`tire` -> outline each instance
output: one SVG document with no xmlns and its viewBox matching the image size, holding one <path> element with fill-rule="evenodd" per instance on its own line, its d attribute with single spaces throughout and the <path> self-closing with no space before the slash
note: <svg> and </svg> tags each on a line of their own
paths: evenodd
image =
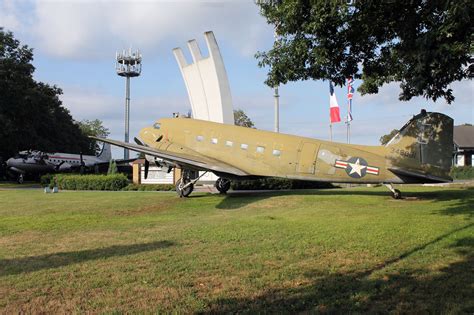
<svg viewBox="0 0 474 315">
<path fill-rule="evenodd" d="M 231 185 L 231 181 L 227 179 L 223 178 L 218 178 L 218 179 L 215 184 L 216 189 L 222 194 L 224 194 L 229 190 Z"/>
<path fill-rule="evenodd" d="M 24 182 L 24 176 L 21 174 L 20 174 L 17 179 L 18 184 L 23 184 Z"/>
<path fill-rule="evenodd" d="M 395 199 L 400 199 L 402 198 L 402 194 L 401 194 L 400 190 L 396 189 L 395 190 L 392 194 L 392 197 Z"/>
<path fill-rule="evenodd" d="M 176 183 L 176 190 L 177 194 L 181 197 L 188 197 L 192 192 L 194 188 L 194 185 L 192 184 L 188 186 L 183 190 L 179 188 L 181 184 L 181 179 L 179 179 Z M 190 180 L 185 179 L 184 181 L 184 185 L 190 182 L 188 181 Z"/>
</svg>

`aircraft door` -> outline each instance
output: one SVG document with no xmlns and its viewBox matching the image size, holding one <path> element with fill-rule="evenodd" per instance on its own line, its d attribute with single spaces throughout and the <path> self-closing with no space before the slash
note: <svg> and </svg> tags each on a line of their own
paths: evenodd
<svg viewBox="0 0 474 315">
<path fill-rule="evenodd" d="M 304 142 L 301 147 L 299 155 L 299 159 L 297 167 L 297 172 L 300 173 L 310 174 L 314 174 L 315 170 L 317 150 L 318 150 L 319 144 L 308 142 Z"/>
</svg>

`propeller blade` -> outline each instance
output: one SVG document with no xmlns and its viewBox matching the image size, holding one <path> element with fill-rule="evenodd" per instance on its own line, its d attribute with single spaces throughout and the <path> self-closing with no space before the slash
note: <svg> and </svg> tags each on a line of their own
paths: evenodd
<svg viewBox="0 0 474 315">
<path fill-rule="evenodd" d="M 141 146 L 145 145 L 136 137 L 134 137 L 134 141 L 139 145 L 143 145 Z"/>
<path fill-rule="evenodd" d="M 80 174 L 84 174 L 85 172 L 85 164 L 83 160 L 83 154 L 81 150 L 80 155 Z"/>
<path fill-rule="evenodd" d="M 148 160 L 146 158 L 145 160 L 145 169 L 144 178 L 147 179 L 148 175 L 149 168 L 149 164 L 150 164 Z"/>
</svg>

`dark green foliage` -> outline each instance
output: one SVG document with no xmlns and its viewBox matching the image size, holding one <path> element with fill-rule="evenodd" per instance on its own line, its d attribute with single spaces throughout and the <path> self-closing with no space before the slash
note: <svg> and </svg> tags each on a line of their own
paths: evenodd
<svg viewBox="0 0 474 315">
<path fill-rule="evenodd" d="M 314 79 L 319 80 L 330 80 L 341 86 L 345 83 L 346 78 L 351 77 L 364 80 L 358 90 L 363 94 L 377 93 L 382 84 L 393 82 L 401 82 L 400 100 L 409 100 L 416 95 L 435 100 L 443 98 L 449 103 L 454 100 L 449 84 L 469 77 L 468 65 L 472 52 L 472 15 L 474 11 L 474 2 L 469 0 L 451 1 L 446 0 L 436 1 L 411 0 L 399 1 L 363 1 L 290 0 L 286 1 L 259 1 L 261 12 L 268 22 L 276 27 L 278 38 L 271 50 L 257 53 L 260 67 L 270 66 L 266 83 L 271 87 L 291 81 Z"/>
<path fill-rule="evenodd" d="M 93 136 L 97 137 L 106 138 L 110 134 L 109 129 L 103 126 L 103 122 L 98 119 L 93 120 L 83 120 L 77 123 L 82 132 L 86 136 Z M 97 155 L 101 151 L 102 147 L 94 140 L 90 140 L 90 145 L 89 150 L 93 152 Z"/>
<path fill-rule="evenodd" d="M 128 186 L 122 189 L 122 190 L 127 191 L 173 191 L 175 190 L 175 186 L 171 184 L 129 184 Z"/>
<path fill-rule="evenodd" d="M 121 190 L 128 185 L 128 180 L 126 176 L 122 174 L 108 175 L 69 175 L 59 174 L 54 176 L 60 189 L 71 190 L 109 190 L 116 191 Z"/>
<path fill-rule="evenodd" d="M 40 184 L 42 187 L 46 187 L 50 185 L 51 181 L 53 178 L 53 177 L 57 175 L 53 174 L 45 174 L 40 177 Z"/>
<path fill-rule="evenodd" d="M 393 129 L 390 133 L 385 135 L 381 136 L 379 140 L 382 146 L 388 143 L 399 131 L 397 129 Z"/>
<path fill-rule="evenodd" d="M 463 166 L 461 167 L 452 167 L 451 171 L 450 172 L 450 176 L 454 179 L 474 179 L 474 167 L 470 166 Z"/>
<path fill-rule="evenodd" d="M 296 189 L 313 189 L 334 188 L 334 186 L 330 183 L 317 182 L 297 180 L 286 179 L 280 178 L 264 178 L 266 179 L 251 180 L 237 181 L 233 181 L 231 186 L 233 190 L 273 190 Z"/>
<path fill-rule="evenodd" d="M 0 156 L 5 160 L 21 150 L 32 149 L 50 152 L 61 151 L 65 152 L 90 154 L 89 146 L 90 142 L 88 138 L 83 135 L 77 124 L 75 124 L 68 110 L 63 107 L 59 97 L 62 93 L 61 88 L 35 81 L 33 77 L 34 68 L 32 64 L 33 56 L 32 49 L 16 40 L 11 32 L 6 32 L 0 27 Z"/>
<path fill-rule="evenodd" d="M 253 122 L 246 114 L 242 109 L 237 109 L 239 110 L 234 110 L 234 121 L 235 125 L 245 127 L 251 128 L 255 128 L 255 126 Z"/>
<path fill-rule="evenodd" d="M 113 160 L 110 160 L 108 169 L 107 174 L 108 175 L 113 175 L 117 173 L 118 172 L 117 165 L 115 161 L 115 160 L 111 159 Z"/>
</svg>

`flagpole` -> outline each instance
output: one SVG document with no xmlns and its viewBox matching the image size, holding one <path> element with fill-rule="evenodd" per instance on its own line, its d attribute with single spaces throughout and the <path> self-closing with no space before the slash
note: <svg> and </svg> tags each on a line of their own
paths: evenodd
<svg viewBox="0 0 474 315">
<path fill-rule="evenodd" d="M 331 143 L 333 140 L 332 127 L 332 123 L 330 123 L 330 139 Z"/>
<path fill-rule="evenodd" d="M 347 118 L 346 123 L 346 140 L 348 144 L 349 142 L 349 122 Z"/>
</svg>

